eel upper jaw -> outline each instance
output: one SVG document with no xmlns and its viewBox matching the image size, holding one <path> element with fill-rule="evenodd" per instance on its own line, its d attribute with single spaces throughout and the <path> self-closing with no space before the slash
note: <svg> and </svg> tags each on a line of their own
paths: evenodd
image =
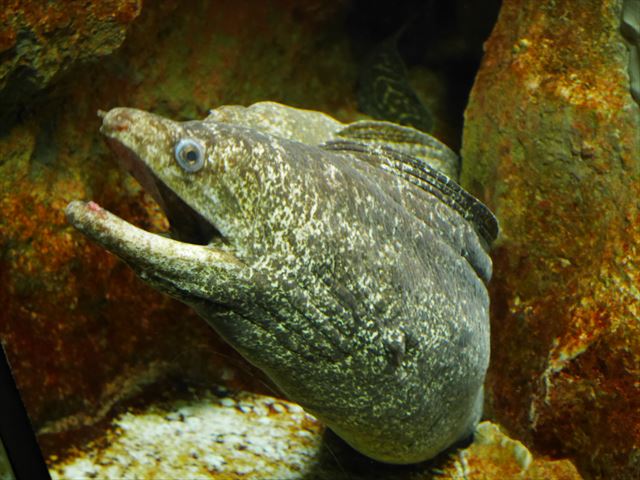
<svg viewBox="0 0 640 480">
<path fill-rule="evenodd" d="M 163 182 L 159 179 L 139 156 L 116 138 L 105 135 L 106 142 L 115 155 L 118 162 L 123 169 L 129 172 L 154 199 L 162 209 L 168 220 L 171 227 L 171 237 L 181 242 L 199 245 L 208 245 L 214 243 L 228 243 L 212 223 L 210 222 L 196 210 L 190 206 Z"/>
</svg>

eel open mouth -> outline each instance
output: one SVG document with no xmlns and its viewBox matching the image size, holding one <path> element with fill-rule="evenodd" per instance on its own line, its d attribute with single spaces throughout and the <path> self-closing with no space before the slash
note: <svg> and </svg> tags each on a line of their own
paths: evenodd
<svg viewBox="0 0 640 480">
<path fill-rule="evenodd" d="M 128 114 L 127 109 L 119 109 L 116 114 L 110 114 L 98 113 L 104 119 L 101 131 L 104 135 L 107 144 L 114 154 L 120 166 L 136 178 L 146 192 L 150 194 L 159 205 L 168 219 L 171 229 L 171 238 L 186 243 L 205 245 L 218 241 L 224 241 L 223 237 L 213 224 L 192 208 L 155 175 L 138 154 L 110 134 L 110 131 L 121 131 L 130 127 L 132 120 Z"/>
</svg>

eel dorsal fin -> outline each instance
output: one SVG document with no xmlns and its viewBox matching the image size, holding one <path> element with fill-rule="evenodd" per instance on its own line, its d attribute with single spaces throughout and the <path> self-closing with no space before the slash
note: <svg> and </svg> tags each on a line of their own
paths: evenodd
<svg viewBox="0 0 640 480">
<path fill-rule="evenodd" d="M 352 123 L 334 134 L 337 139 L 349 140 L 367 145 L 378 145 L 387 146 L 392 149 L 424 161 L 435 169 L 454 179 L 458 178 L 460 162 L 458 156 L 449 147 L 430 135 L 414 128 L 383 121 L 371 121 L 367 120 Z"/>
<path fill-rule="evenodd" d="M 327 150 L 354 154 L 362 160 L 377 167 L 395 174 L 434 196 L 457 212 L 465 219 L 471 223 L 476 231 L 488 246 L 497 238 L 499 228 L 497 220 L 489 208 L 470 194 L 454 181 L 428 164 L 424 159 L 416 157 L 390 147 L 386 144 L 377 144 L 373 142 L 362 143 L 349 140 L 336 140 L 325 143 L 322 147 Z"/>
</svg>

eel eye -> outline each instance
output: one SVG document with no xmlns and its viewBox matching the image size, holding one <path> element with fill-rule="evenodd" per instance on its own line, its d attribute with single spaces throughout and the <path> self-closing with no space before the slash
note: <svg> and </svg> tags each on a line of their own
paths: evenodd
<svg viewBox="0 0 640 480">
<path fill-rule="evenodd" d="M 174 152 L 176 160 L 183 170 L 187 172 L 192 173 L 199 171 L 204 165 L 204 154 L 202 145 L 194 139 L 182 139 L 175 146 Z"/>
</svg>

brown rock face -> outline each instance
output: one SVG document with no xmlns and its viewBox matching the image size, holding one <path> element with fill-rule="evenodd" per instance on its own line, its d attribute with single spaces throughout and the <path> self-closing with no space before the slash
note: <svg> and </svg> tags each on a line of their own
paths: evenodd
<svg viewBox="0 0 640 480">
<path fill-rule="evenodd" d="M 3 110 L 0 117 L 6 116 L 20 103 L 48 85 L 53 79 L 66 71 L 78 61 L 92 60 L 115 51 L 124 40 L 127 26 L 139 15 L 142 4 L 140 0 L 127 0 L 87 1 L 71 0 L 63 2 L 43 2 L 36 0 L 8 0 L 3 3 L 0 12 L 0 104 Z"/>
<path fill-rule="evenodd" d="M 640 165 L 640 113 L 629 92 L 628 51 L 620 32 L 621 1 L 505 0 L 496 27 L 485 46 L 486 54 L 472 92 L 464 129 L 462 182 L 496 211 L 503 233 L 494 251 L 495 272 L 492 284 L 492 364 L 488 380 L 489 414 L 547 454 L 573 456 L 584 475 L 590 478 L 640 479 L 640 271 L 638 189 Z"/>
</svg>

